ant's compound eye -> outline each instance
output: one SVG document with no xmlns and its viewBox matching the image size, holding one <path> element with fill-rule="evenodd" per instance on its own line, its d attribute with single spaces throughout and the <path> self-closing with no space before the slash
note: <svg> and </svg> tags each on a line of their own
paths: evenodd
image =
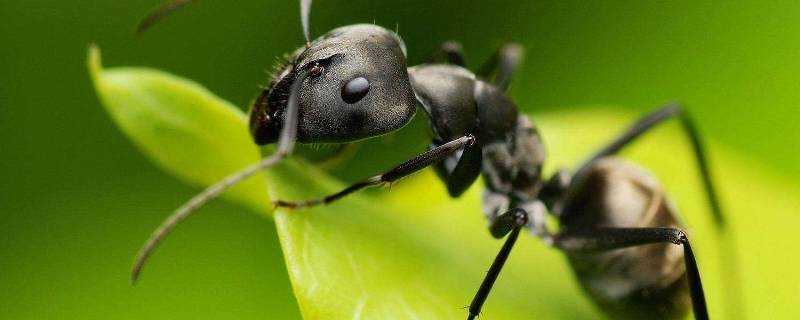
<svg viewBox="0 0 800 320">
<path fill-rule="evenodd" d="M 314 77 L 314 78 L 319 76 L 323 73 L 324 69 L 320 64 L 316 64 L 310 69 L 309 69 L 308 73 L 310 77 Z"/>
<path fill-rule="evenodd" d="M 355 103 L 362 99 L 369 91 L 369 82 L 366 78 L 362 77 L 358 77 L 351 80 L 343 86 L 341 96 L 342 94 L 342 98 L 346 103 L 351 104 Z"/>
</svg>

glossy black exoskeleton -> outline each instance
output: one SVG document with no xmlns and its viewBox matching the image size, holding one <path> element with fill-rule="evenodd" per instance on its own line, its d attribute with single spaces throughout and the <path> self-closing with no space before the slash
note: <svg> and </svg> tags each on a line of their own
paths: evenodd
<svg viewBox="0 0 800 320">
<path fill-rule="evenodd" d="M 370 23 L 339 27 L 312 41 L 309 34 L 310 0 L 301 0 L 301 16 L 306 45 L 294 51 L 255 101 L 250 113 L 250 130 L 256 144 L 278 144 L 276 153 L 208 188 L 179 209 L 157 230 L 140 252 L 133 270 L 134 281 L 155 246 L 175 225 L 212 198 L 243 179 L 280 161 L 291 153 L 295 143 L 343 143 L 382 135 L 403 128 L 420 108 L 429 119 L 433 137 L 429 150 L 387 171 L 354 184 L 337 193 L 318 199 L 295 201 L 277 200 L 274 205 L 296 209 L 329 203 L 364 188 L 393 182 L 432 165 L 452 197 L 458 197 L 481 176 L 485 187 L 483 203 L 491 235 L 497 238 L 508 237 L 469 307 L 468 320 L 477 317 L 521 230 L 527 230 L 566 254 L 581 285 L 598 306 L 614 318 L 676 319 L 684 316 L 692 305 L 696 319 L 709 318 L 695 257 L 675 210 L 654 178 L 640 168 L 615 157 L 620 150 L 663 121 L 677 117 L 691 141 L 716 221 L 722 225 L 722 216 L 700 138 L 690 118 L 676 105 L 668 105 L 648 114 L 573 171 L 563 170 L 544 178 L 542 168 L 546 155 L 542 140 L 533 122 L 521 113 L 505 93 L 522 55 L 522 49 L 513 43 L 500 48 L 476 74 L 466 69 L 459 44 L 446 41 L 426 64 L 407 68 L 405 44 L 396 33 Z M 140 31 L 191 0 L 176 0 L 163 5 L 141 23 Z M 561 225 L 557 232 L 550 231 L 545 222 L 547 214 L 555 216 Z"/>
</svg>

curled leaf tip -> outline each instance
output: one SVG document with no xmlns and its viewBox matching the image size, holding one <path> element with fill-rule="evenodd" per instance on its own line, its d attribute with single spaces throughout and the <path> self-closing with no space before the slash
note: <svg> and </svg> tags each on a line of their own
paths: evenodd
<svg viewBox="0 0 800 320">
<path fill-rule="evenodd" d="M 87 64 L 88 70 L 93 81 L 97 82 L 97 77 L 100 73 L 102 69 L 102 63 L 101 52 L 98 46 L 94 43 L 90 43 L 87 55 Z"/>
</svg>

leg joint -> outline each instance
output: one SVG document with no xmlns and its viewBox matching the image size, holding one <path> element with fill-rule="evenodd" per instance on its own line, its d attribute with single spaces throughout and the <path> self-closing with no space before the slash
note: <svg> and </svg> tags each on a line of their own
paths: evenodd
<svg viewBox="0 0 800 320">
<path fill-rule="evenodd" d="M 682 230 L 678 229 L 676 229 L 677 242 L 676 244 L 686 245 L 689 242 L 687 234 Z"/>
<path fill-rule="evenodd" d="M 524 226 L 528 223 L 529 220 L 528 213 L 524 210 L 520 208 L 514 208 L 496 217 L 490 224 L 489 229 L 493 237 L 497 238 L 501 238 L 503 237 L 514 229 Z"/>
<path fill-rule="evenodd" d="M 666 231 L 666 234 L 662 235 L 663 239 L 676 245 L 684 245 L 688 243 L 688 236 L 683 230 L 675 228 L 664 228 L 663 231 Z"/>
</svg>

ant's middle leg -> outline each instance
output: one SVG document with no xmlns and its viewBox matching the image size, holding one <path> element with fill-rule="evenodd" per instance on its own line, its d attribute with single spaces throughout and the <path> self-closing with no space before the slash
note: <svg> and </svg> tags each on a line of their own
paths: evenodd
<svg viewBox="0 0 800 320">
<path fill-rule="evenodd" d="M 512 77 L 524 57 L 524 50 L 519 44 L 513 43 L 508 43 L 499 48 L 488 60 L 483 63 L 476 73 L 479 78 L 485 79 L 500 88 L 504 91 L 508 89 Z M 454 41 L 446 41 L 434 52 L 426 60 L 427 63 L 433 63 L 441 61 L 462 67 L 467 67 L 466 60 L 462 45 L 458 42 Z"/>
<path fill-rule="evenodd" d="M 475 142 L 475 138 L 471 135 L 466 135 L 429 150 L 381 174 L 379 174 L 351 185 L 336 193 L 321 198 L 308 200 L 296 201 L 291 201 L 277 200 L 273 203 L 278 207 L 297 208 L 314 206 L 328 204 L 344 197 L 345 196 L 370 186 L 376 186 L 397 181 L 403 178 L 442 160 L 458 151 L 470 146 Z"/>
<path fill-rule="evenodd" d="M 452 41 L 447 41 L 441 44 L 439 48 L 431 54 L 429 56 L 426 60 L 427 63 L 435 63 L 439 61 L 444 61 L 444 62 L 462 67 L 466 67 L 466 63 L 465 56 L 462 45 L 458 42 L 450 40 Z"/>
<path fill-rule="evenodd" d="M 499 48 L 478 70 L 476 74 L 479 78 L 486 79 L 505 92 L 508 88 L 512 77 L 522 60 L 524 55 L 524 50 L 519 44 L 513 43 L 508 43 Z"/>
</svg>

